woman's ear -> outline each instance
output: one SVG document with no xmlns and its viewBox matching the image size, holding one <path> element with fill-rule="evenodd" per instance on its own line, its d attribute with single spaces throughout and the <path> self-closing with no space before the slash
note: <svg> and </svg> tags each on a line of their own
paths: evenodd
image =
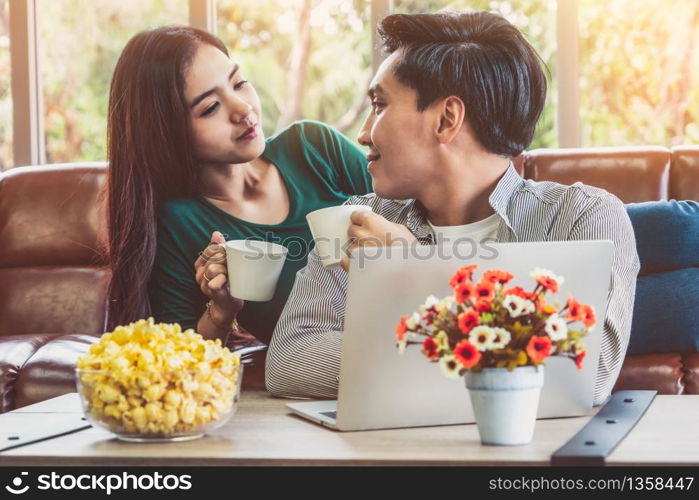
<svg viewBox="0 0 699 500">
<path fill-rule="evenodd" d="M 437 137 L 439 142 L 444 144 L 451 142 L 461 129 L 465 118 L 465 107 L 463 102 L 458 96 L 448 96 L 442 102 L 437 131 Z"/>
</svg>

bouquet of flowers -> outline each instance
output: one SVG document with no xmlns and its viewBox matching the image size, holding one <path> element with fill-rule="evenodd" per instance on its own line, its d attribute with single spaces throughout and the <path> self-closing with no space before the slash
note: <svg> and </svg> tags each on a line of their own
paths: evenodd
<svg viewBox="0 0 699 500">
<path fill-rule="evenodd" d="M 454 294 L 440 300 L 431 295 L 416 313 L 402 317 L 396 328 L 396 335 L 399 352 L 404 352 L 407 345 L 416 344 L 422 346 L 422 352 L 430 361 L 439 363 L 444 374 L 451 378 L 458 378 L 468 370 L 478 372 L 485 368 L 506 368 L 510 371 L 519 366 L 538 365 L 551 355 L 565 356 L 575 360 L 579 370 L 587 350 L 582 340 L 595 326 L 596 319 L 594 307 L 578 302 L 570 294 L 564 304 L 547 302 L 547 293 L 556 294 L 564 279 L 545 269 L 536 268 L 530 274 L 536 284 L 531 292 L 517 286 L 506 286 L 514 277 L 511 273 L 495 269 L 485 271 L 479 281 L 472 279 L 477 265 L 468 265 L 457 270 L 449 282 Z"/>
</svg>

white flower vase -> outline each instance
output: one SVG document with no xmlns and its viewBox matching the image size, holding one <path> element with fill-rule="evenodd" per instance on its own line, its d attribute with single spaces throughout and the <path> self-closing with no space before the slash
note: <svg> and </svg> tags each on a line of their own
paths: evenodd
<svg viewBox="0 0 699 500">
<path fill-rule="evenodd" d="M 482 443 L 489 445 L 521 445 L 531 442 L 535 425 L 540 393 L 544 382 L 544 365 L 516 367 L 512 372 L 504 368 L 487 368 L 478 373 L 466 372 L 465 379 Z"/>
</svg>

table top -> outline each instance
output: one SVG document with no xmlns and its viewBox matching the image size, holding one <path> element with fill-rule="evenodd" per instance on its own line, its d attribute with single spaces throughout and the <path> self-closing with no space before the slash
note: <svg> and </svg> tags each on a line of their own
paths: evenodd
<svg viewBox="0 0 699 500">
<path fill-rule="evenodd" d="M 91 428 L 13 449 L 0 452 L 0 465 L 62 466 L 113 465 L 129 466 L 288 465 L 549 465 L 551 454 L 582 428 L 590 417 L 537 420 L 533 442 L 522 446 L 481 446 L 476 424 L 352 432 L 341 432 L 328 429 L 289 413 L 285 406 L 288 400 L 270 397 L 263 390 L 243 391 L 238 411 L 226 425 L 197 440 L 177 443 L 124 443 L 103 430 Z M 627 437 L 607 459 L 608 465 L 699 465 L 699 395 L 667 396 L 659 395 L 642 419 Z M 0 440 L 5 441 L 10 434 L 37 428 L 47 421 L 81 413 L 77 393 L 72 393 L 0 415 Z"/>
</svg>

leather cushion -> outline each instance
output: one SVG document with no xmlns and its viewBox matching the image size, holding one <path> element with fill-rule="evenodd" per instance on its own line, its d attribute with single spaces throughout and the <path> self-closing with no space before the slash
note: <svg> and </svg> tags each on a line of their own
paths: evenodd
<svg viewBox="0 0 699 500">
<path fill-rule="evenodd" d="M 684 389 L 682 356 L 678 353 L 664 353 L 658 354 L 627 355 L 616 383 L 613 392 L 620 390 L 656 390 L 661 394 L 684 394 Z"/>
<path fill-rule="evenodd" d="M 14 409 L 16 400 L 16 384 L 22 370 L 26 363 L 41 347 L 45 345 L 59 335 L 53 334 L 34 334 L 32 335 L 16 335 L 0 337 L 0 413 Z"/>
<path fill-rule="evenodd" d="M 24 365 L 16 381 L 16 393 L 15 404 L 17 408 L 62 395 L 71 392 L 76 392 L 75 375 L 75 368 L 78 356 L 87 352 L 91 344 L 98 340 L 98 336 L 86 335 L 65 335 L 52 337 L 48 342 L 41 346 Z"/>
<path fill-rule="evenodd" d="M 106 179 L 105 163 L 19 167 L 0 174 L 0 267 L 15 267 L 33 265 L 104 265 L 104 254 L 101 250 L 106 240 L 106 215 L 103 210 L 103 189 Z"/>
<path fill-rule="evenodd" d="M 104 268 L 61 267 L 34 267 L 28 268 L 0 269 L 0 336 L 7 335 L 49 332 L 60 334 L 82 333 L 93 334 L 100 334 L 104 332 L 106 296 L 110 272 Z"/>
<path fill-rule="evenodd" d="M 670 178 L 669 197 L 680 200 L 684 200 L 688 199 L 699 200 L 699 146 L 677 146 L 672 149 L 672 162 Z"/>
<path fill-rule="evenodd" d="M 685 389 L 685 394 L 699 394 L 699 353 L 690 353 L 684 355 L 683 359 L 684 363 L 686 388 Z"/>
<path fill-rule="evenodd" d="M 538 181 L 552 181 L 567 185 L 579 182 L 604 189 L 615 195 L 626 203 L 667 199 L 667 195 L 671 156 L 669 150 L 661 147 L 629 147 L 622 148 L 537 149 L 526 153 L 525 170 L 525 177 Z"/>
</svg>

